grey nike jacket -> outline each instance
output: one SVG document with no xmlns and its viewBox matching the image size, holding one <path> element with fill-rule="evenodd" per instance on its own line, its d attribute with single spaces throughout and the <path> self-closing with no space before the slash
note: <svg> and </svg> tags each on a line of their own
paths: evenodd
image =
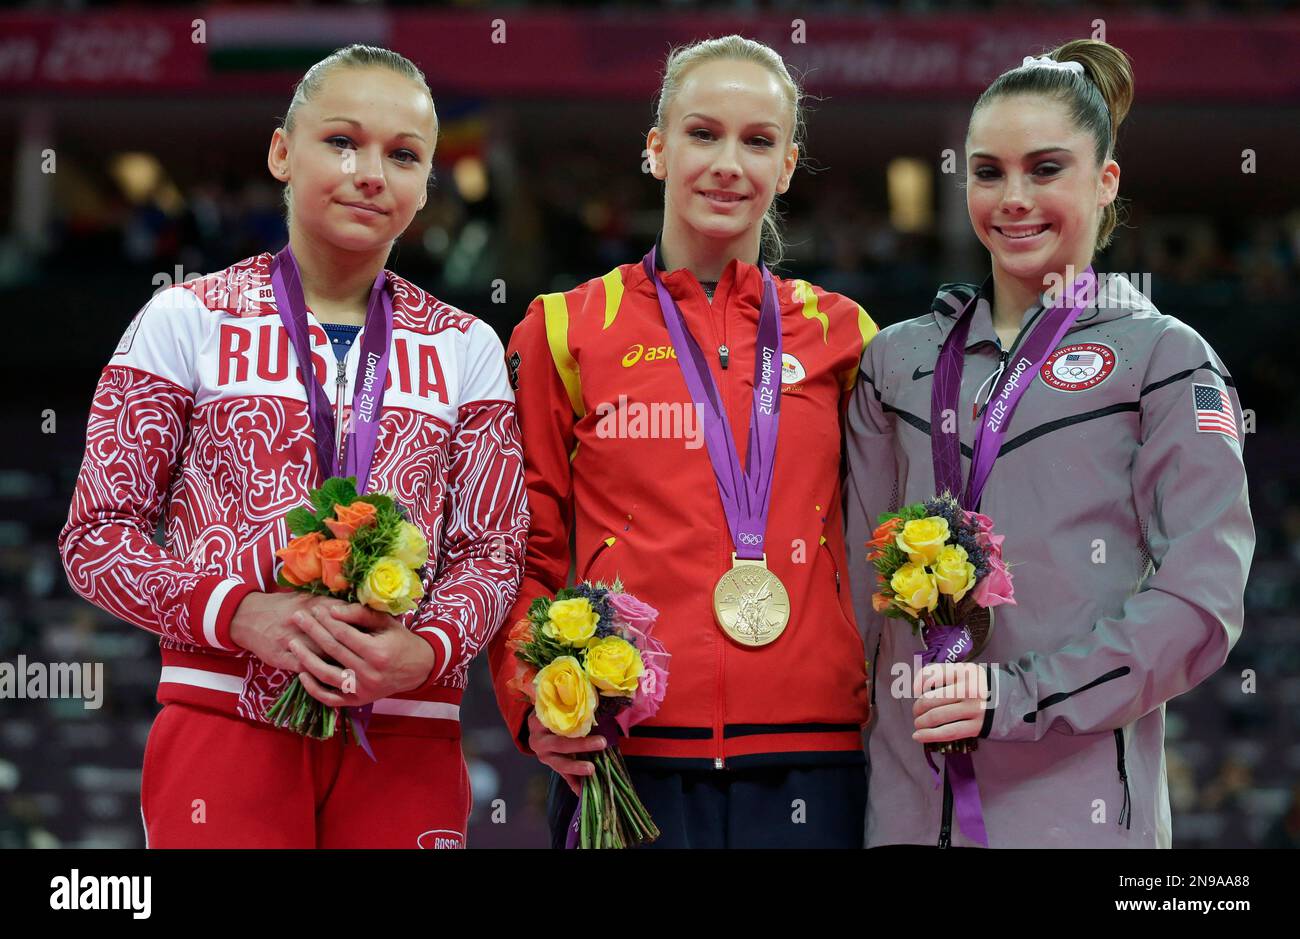
<svg viewBox="0 0 1300 939">
<path fill-rule="evenodd" d="M 1243 628 L 1243 592 L 1255 541 L 1242 459 L 1240 406 L 1233 381 L 1217 355 L 1193 329 L 1158 310 L 1122 275 L 1100 275 L 1097 306 L 1085 310 L 1038 372 L 1015 412 L 979 507 L 1006 538 L 1002 551 L 1012 570 L 1016 604 L 997 607 L 991 640 L 977 660 L 988 663 L 992 690 L 974 762 L 990 847 L 1170 847 L 1171 826 L 1164 751 L 1165 703 L 1220 669 Z M 912 675 L 921 646 L 904 621 L 882 618 L 870 605 L 876 579 L 864 556 L 878 514 L 934 496 L 930 427 L 931 380 L 940 346 L 969 298 L 979 294 L 965 354 L 958 419 L 966 479 L 976 426 L 971 407 L 991 395 L 987 381 L 1007 358 L 991 325 L 991 279 L 983 285 L 944 285 L 927 315 L 887 327 L 867 346 L 848 414 L 846 508 L 851 583 L 872 669 L 867 845 L 970 843 L 953 820 L 947 784 L 938 789 L 913 733 Z M 1018 346 L 1042 314 L 1041 300 L 1024 315 Z"/>
</svg>

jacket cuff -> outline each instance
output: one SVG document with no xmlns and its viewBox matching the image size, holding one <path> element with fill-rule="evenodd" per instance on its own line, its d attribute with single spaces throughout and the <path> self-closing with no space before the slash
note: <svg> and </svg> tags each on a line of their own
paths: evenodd
<svg viewBox="0 0 1300 939">
<path fill-rule="evenodd" d="M 519 724 L 519 728 L 515 738 L 519 750 L 525 755 L 534 755 L 529 743 L 530 733 L 528 725 L 528 718 L 532 711 L 531 705 L 523 710 Z"/>
<path fill-rule="evenodd" d="M 257 591 L 257 587 L 239 580 L 218 575 L 210 575 L 202 578 L 191 592 L 187 603 L 191 639 L 197 645 L 226 652 L 238 652 L 239 648 L 232 639 L 230 633 L 232 620 L 239 605 L 248 594 Z"/>
<path fill-rule="evenodd" d="M 993 727 L 995 708 L 991 706 L 986 709 L 986 711 L 982 727 L 978 735 L 979 738 L 987 739 Z"/>
<path fill-rule="evenodd" d="M 460 651 L 459 644 L 450 632 L 441 626 L 435 624 L 417 628 L 414 632 L 430 646 L 434 653 L 434 664 L 425 680 L 412 691 L 419 692 L 426 691 L 439 684 L 449 670 L 452 663 L 458 659 Z"/>
<path fill-rule="evenodd" d="M 978 738 L 988 739 L 993 727 L 997 704 L 996 700 L 998 681 L 993 669 L 987 665 L 980 666 L 985 669 L 987 681 L 986 683 L 989 690 L 989 699 L 986 704 L 984 719 Z"/>
</svg>

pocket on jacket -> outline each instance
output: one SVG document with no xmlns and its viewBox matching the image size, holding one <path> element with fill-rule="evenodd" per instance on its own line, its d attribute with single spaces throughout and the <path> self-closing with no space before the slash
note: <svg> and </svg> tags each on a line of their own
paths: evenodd
<svg viewBox="0 0 1300 939">
<path fill-rule="evenodd" d="M 601 541 L 581 569 L 577 578 L 579 582 L 600 579 L 604 579 L 607 583 L 612 582 L 613 577 L 605 578 L 598 577 L 595 572 L 598 564 L 602 565 L 602 569 L 609 570 L 608 565 L 613 559 L 613 549 L 619 540 L 614 536 L 610 535 Z"/>
<path fill-rule="evenodd" d="M 823 553 L 826 561 L 831 569 L 834 581 L 835 590 L 837 598 L 840 596 L 842 589 L 842 575 L 831 551 L 828 544 L 823 540 L 819 538 L 819 551 Z"/>
<path fill-rule="evenodd" d="M 854 616 L 845 613 L 843 603 L 844 591 L 848 590 L 848 584 L 844 573 L 840 571 L 828 544 L 821 542 L 819 546 L 819 553 L 823 555 L 827 566 L 831 573 L 835 595 L 835 607 L 845 628 L 851 633 L 859 648 L 863 647 L 862 636 Z"/>
</svg>

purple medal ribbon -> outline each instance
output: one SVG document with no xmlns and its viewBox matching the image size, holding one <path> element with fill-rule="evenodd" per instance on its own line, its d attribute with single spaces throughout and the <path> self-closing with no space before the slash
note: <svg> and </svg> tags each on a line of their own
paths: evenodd
<svg viewBox="0 0 1300 939">
<path fill-rule="evenodd" d="M 946 754 L 945 762 L 953 792 L 954 812 L 961 830 L 973 841 L 984 847 L 989 846 L 983 819 L 982 806 L 974 776 L 972 756 L 966 753 Z M 923 628 L 922 634 L 927 645 L 921 655 L 922 666 L 937 662 L 950 663 L 961 661 L 973 644 L 973 638 L 966 625 Z M 925 757 L 934 777 L 936 789 L 940 783 L 941 777 L 930 750 L 925 750 Z"/>
<path fill-rule="evenodd" d="M 306 386 L 322 480 L 336 475 L 357 476 L 357 493 L 365 492 L 377 441 L 379 422 L 388 370 L 392 324 L 392 299 L 385 287 L 386 274 L 381 269 L 371 290 L 362 338 L 358 378 L 353 397 L 350 429 L 345 438 L 345 458 L 342 474 L 334 445 L 336 427 L 332 403 L 319 382 L 314 379 L 306 320 L 306 306 L 298 268 L 291 247 L 287 245 L 271 262 L 271 279 L 281 320 L 289 334 Z"/>
<path fill-rule="evenodd" d="M 963 494 L 959 432 L 944 433 L 945 411 L 955 415 L 959 402 L 966 343 L 979 294 L 969 301 L 940 349 L 932 385 L 931 416 L 932 461 L 937 493 L 952 492 L 965 510 L 976 511 L 1016 408 L 1040 368 L 1095 295 L 1096 277 L 1091 264 L 1043 314 L 1005 373 L 997 393 L 989 399 L 975 439 L 968 483 Z M 971 754 L 956 753 L 945 756 L 958 824 L 967 836 L 987 848 L 987 837 Z M 964 625 L 922 629 L 926 644 L 921 663 L 960 661 L 959 643 L 970 640 L 969 630 Z M 938 784 L 940 775 L 928 751 L 926 757 Z M 1064 298 L 1081 298 L 1073 307 L 1066 307 Z"/>
<path fill-rule="evenodd" d="M 652 248 L 643 260 L 644 270 L 656 288 L 659 303 L 687 388 L 702 417 L 707 448 L 738 559 L 763 559 L 779 420 L 782 349 L 776 287 L 770 272 L 760 263 L 763 285 L 754 370 L 754 392 L 745 465 L 743 472 L 727 413 L 701 348 L 687 328 L 683 315 L 656 272 L 656 249 Z"/>
<path fill-rule="evenodd" d="M 371 290 L 362 338 L 358 378 L 353 395 L 350 427 L 344 438 L 345 456 L 341 473 L 334 445 L 336 426 L 332 403 L 315 375 L 310 351 L 305 300 L 299 269 L 290 246 L 286 245 L 272 260 L 270 268 L 271 282 L 280 318 L 288 334 L 303 377 L 322 481 L 333 476 L 356 476 L 358 494 L 366 491 L 378 437 L 379 423 L 388 371 L 392 325 L 392 297 L 385 288 L 386 272 L 380 271 Z M 377 760 L 365 735 L 373 705 L 367 704 L 357 708 L 348 708 L 359 743 L 372 760 Z"/>
<path fill-rule="evenodd" d="M 1096 276 L 1090 265 L 1066 291 L 1064 296 L 1084 298 L 1071 308 L 1058 301 L 1049 307 L 1022 346 L 1014 363 L 1010 363 L 998 393 L 989 399 L 975 442 L 968 485 L 963 497 L 959 432 L 943 433 L 945 411 L 956 412 L 959 402 L 965 347 L 978 296 L 969 301 L 941 348 L 932 384 L 931 419 L 932 455 L 937 492 L 951 492 L 966 510 L 976 510 L 1018 403 L 1044 362 L 1095 295 Z"/>
</svg>

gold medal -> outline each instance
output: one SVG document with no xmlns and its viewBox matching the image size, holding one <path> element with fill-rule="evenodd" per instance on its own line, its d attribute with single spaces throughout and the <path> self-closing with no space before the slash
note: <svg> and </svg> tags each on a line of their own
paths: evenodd
<svg viewBox="0 0 1300 939">
<path fill-rule="evenodd" d="M 787 591 L 777 576 L 766 567 L 765 559 L 738 559 L 733 553 L 733 568 L 723 574 L 715 587 L 713 602 L 715 617 L 720 627 L 730 638 L 743 645 L 754 647 L 766 645 L 776 640 L 784 630 L 790 618 L 790 601 Z"/>
</svg>

